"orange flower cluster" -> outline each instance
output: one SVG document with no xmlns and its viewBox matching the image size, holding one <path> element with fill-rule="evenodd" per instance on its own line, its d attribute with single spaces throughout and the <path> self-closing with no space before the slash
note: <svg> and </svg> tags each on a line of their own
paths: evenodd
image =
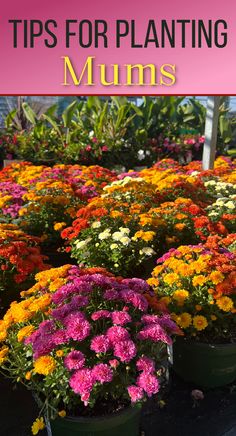
<svg viewBox="0 0 236 436">
<path fill-rule="evenodd" d="M 17 226 L 9 224 L 0 224 L 0 268 L 1 284 L 3 288 L 11 288 L 12 281 L 19 284 L 31 279 L 36 272 L 47 269 L 49 266 L 44 262 L 47 258 L 41 254 L 39 246 L 40 239 L 26 234 L 17 227 Z"/>
</svg>

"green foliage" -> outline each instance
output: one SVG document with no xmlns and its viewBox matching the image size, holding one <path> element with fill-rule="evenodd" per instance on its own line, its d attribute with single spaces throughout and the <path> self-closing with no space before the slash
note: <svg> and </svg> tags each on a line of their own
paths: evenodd
<svg viewBox="0 0 236 436">
<path fill-rule="evenodd" d="M 66 107 L 60 116 L 57 115 L 57 105 L 54 105 L 45 112 L 40 114 L 25 102 L 8 114 L 5 120 L 6 132 L 11 138 L 15 134 L 17 138 L 13 145 L 9 147 L 9 140 L 6 141 L 6 153 L 12 153 L 17 158 L 35 161 L 51 161 L 72 163 L 76 162 L 112 166 L 119 164 L 129 167 L 139 165 L 139 159 L 142 165 L 151 164 L 161 157 L 166 156 L 178 159 L 187 153 L 191 147 L 185 147 L 185 136 L 198 135 L 204 135 L 206 108 L 194 97 L 187 100 L 183 97 L 165 96 L 140 98 L 139 106 L 125 97 L 117 96 L 106 98 L 91 96 L 83 101 L 75 100 Z M 230 117 L 227 102 L 222 96 L 222 103 L 220 109 L 218 139 L 218 147 L 221 153 L 227 149 L 236 136 L 235 120 Z M 164 149 L 163 145 L 165 138 L 178 145 L 175 150 Z M 141 159 L 139 155 L 140 149 L 142 154 Z"/>
</svg>

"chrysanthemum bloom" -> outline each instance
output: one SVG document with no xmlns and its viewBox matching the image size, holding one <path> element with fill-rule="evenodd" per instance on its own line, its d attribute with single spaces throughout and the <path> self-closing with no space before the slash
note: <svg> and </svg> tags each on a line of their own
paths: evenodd
<svg viewBox="0 0 236 436">
<path fill-rule="evenodd" d="M 78 341 L 82 341 L 83 340 L 88 336 L 89 336 L 91 328 L 90 323 L 86 320 L 81 320 L 81 317 L 76 313 L 75 315 L 71 314 L 71 316 L 67 317 L 65 321 L 67 335 L 74 340 Z"/>
<path fill-rule="evenodd" d="M 34 363 L 34 372 L 40 374 L 44 375 L 46 376 L 50 374 L 55 370 L 56 366 L 56 362 L 53 358 L 53 357 L 45 355 L 38 358 Z"/>
<path fill-rule="evenodd" d="M 154 361 L 146 356 L 142 356 L 136 363 L 136 366 L 138 370 L 139 371 L 143 371 L 147 373 L 153 373 L 155 370 L 155 365 Z"/>
<path fill-rule="evenodd" d="M 132 290 L 125 290 L 120 292 L 120 296 L 123 300 L 124 302 L 132 304 L 134 307 L 144 312 L 147 310 L 148 306 L 147 300 L 146 300 L 144 296 Z"/>
<path fill-rule="evenodd" d="M 104 292 L 104 298 L 108 300 L 115 300 L 119 298 L 119 292 L 115 289 L 109 289 Z"/>
<path fill-rule="evenodd" d="M 139 376 L 137 380 L 137 385 L 145 391 L 149 397 L 155 394 L 159 391 L 159 383 L 157 377 L 149 373 L 143 372 L 139 375 Z"/>
<path fill-rule="evenodd" d="M 37 418 L 33 424 L 31 428 L 32 432 L 33 435 L 37 435 L 39 431 L 44 429 L 45 427 L 44 421 L 43 417 L 39 417 L 41 418 Z"/>
<path fill-rule="evenodd" d="M 114 355 L 119 358 L 122 362 L 128 363 L 129 362 L 136 356 L 137 350 L 135 345 L 133 341 L 129 340 L 123 340 L 125 341 L 120 341 L 114 344 Z"/>
<path fill-rule="evenodd" d="M 208 325 L 207 319 L 203 316 L 199 315 L 195 315 L 197 316 L 193 317 L 193 326 L 199 331 L 204 330 Z"/>
<path fill-rule="evenodd" d="M 112 322 L 115 324 L 120 325 L 124 325 L 128 323 L 132 320 L 130 315 L 127 312 L 123 311 L 115 311 L 111 313 Z"/>
<path fill-rule="evenodd" d="M 21 342 L 27 337 L 31 335 L 35 329 L 36 328 L 32 325 L 28 325 L 24 327 L 20 330 L 19 331 L 17 335 L 18 341 Z"/>
<path fill-rule="evenodd" d="M 138 333 L 138 338 L 142 340 L 146 340 L 149 339 L 155 342 L 157 342 L 161 341 L 167 344 L 172 344 L 172 341 L 170 337 L 169 337 L 161 326 L 157 324 L 151 324 L 144 326 L 142 330 Z"/>
<path fill-rule="evenodd" d="M 110 316 L 111 316 L 109 311 L 107 310 L 101 310 L 94 312 L 91 316 L 92 320 L 94 321 L 98 320 L 102 318 L 110 318 Z"/>
<path fill-rule="evenodd" d="M 103 384 L 103 383 L 107 382 L 111 382 L 113 377 L 113 373 L 111 368 L 106 364 L 101 363 L 94 366 L 92 370 L 92 374 L 95 380 Z"/>
<path fill-rule="evenodd" d="M 106 334 L 112 344 L 114 344 L 119 341 L 123 341 L 129 339 L 129 335 L 128 331 L 124 328 L 120 326 L 113 326 L 108 329 Z"/>
<path fill-rule="evenodd" d="M 72 370 L 77 369 L 77 370 L 82 368 L 84 366 L 85 362 L 85 357 L 83 353 L 77 350 L 73 350 L 65 357 L 64 362 L 67 369 L 71 371 Z"/>
<path fill-rule="evenodd" d="M 109 349 L 111 347 L 111 343 L 109 339 L 106 335 L 97 335 L 92 339 L 90 347 L 91 350 L 96 352 L 97 353 L 106 353 Z"/>
<path fill-rule="evenodd" d="M 225 296 L 218 298 L 216 301 L 217 306 L 222 310 L 226 312 L 230 312 L 233 308 L 233 303 L 232 299 L 226 296 Z"/>
<path fill-rule="evenodd" d="M 142 388 L 134 385 L 132 385 L 127 388 L 129 395 L 131 399 L 131 402 L 134 403 L 138 401 L 142 400 L 143 396 L 144 396 L 144 392 Z"/>
<path fill-rule="evenodd" d="M 58 415 L 62 418 L 64 418 L 66 415 L 66 411 L 64 410 L 62 410 L 58 412 Z"/>
<path fill-rule="evenodd" d="M 109 363 L 112 368 L 116 369 L 119 365 L 119 361 L 116 359 L 113 359 L 109 360 Z"/>
<path fill-rule="evenodd" d="M 182 313 L 176 317 L 176 321 L 178 325 L 182 328 L 188 328 L 192 323 L 192 317 L 188 312 L 184 312 Z"/>
<path fill-rule="evenodd" d="M 90 394 L 93 388 L 95 381 L 93 374 L 91 369 L 85 368 L 73 372 L 75 373 L 71 376 L 69 383 L 73 391 L 77 394 L 83 395 L 84 394 Z"/>
</svg>

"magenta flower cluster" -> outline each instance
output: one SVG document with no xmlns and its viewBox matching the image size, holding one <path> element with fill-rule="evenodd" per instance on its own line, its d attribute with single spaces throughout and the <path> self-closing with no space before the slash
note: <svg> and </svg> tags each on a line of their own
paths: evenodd
<svg viewBox="0 0 236 436">
<path fill-rule="evenodd" d="M 16 183 L 10 182 L 1 182 L 0 185 L 0 198 L 8 197 L 9 195 L 9 199 L 6 202 L 2 208 L 2 214 L 7 218 L 17 218 L 18 216 L 19 211 L 22 206 L 24 202 L 23 200 L 23 196 L 26 192 L 28 190 L 22 186 Z"/>
<path fill-rule="evenodd" d="M 57 350 L 63 350 L 62 367 L 68 379 L 69 386 L 74 394 L 79 396 L 85 405 L 99 398 L 99 390 L 103 384 L 107 384 L 106 389 L 112 396 L 117 390 L 117 383 L 121 383 L 119 395 L 126 396 L 133 402 L 140 401 L 146 396 L 150 396 L 157 393 L 159 389 L 155 360 L 158 347 L 161 343 L 171 344 L 171 334 L 175 332 L 176 326 L 168 315 L 159 316 L 151 314 L 145 295 L 149 290 L 147 283 L 140 279 L 123 279 L 97 272 L 92 269 L 82 269 L 73 265 L 69 270 L 64 285 L 58 288 L 52 295 L 52 306 L 47 320 L 42 322 L 34 333 L 26 339 L 24 343 L 32 345 L 34 359 L 49 354 L 56 356 Z M 115 293 L 116 297 L 110 298 L 111 292 Z"/>
</svg>

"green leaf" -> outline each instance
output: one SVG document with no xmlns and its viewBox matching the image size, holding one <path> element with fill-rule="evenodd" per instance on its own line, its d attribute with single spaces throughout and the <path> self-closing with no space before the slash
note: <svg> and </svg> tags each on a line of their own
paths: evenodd
<svg viewBox="0 0 236 436">
<path fill-rule="evenodd" d="M 69 128 L 74 114 L 76 109 L 77 109 L 78 103 L 75 99 L 70 105 L 69 104 L 63 112 L 62 114 L 63 124 L 64 122 L 64 127 Z"/>
<path fill-rule="evenodd" d="M 15 120 L 14 119 L 17 113 L 17 109 L 14 109 L 8 113 L 5 119 L 5 127 L 8 128 L 13 124 L 15 124 Z"/>
<path fill-rule="evenodd" d="M 30 123 L 34 125 L 35 125 L 37 121 L 37 117 L 36 114 L 28 104 L 29 103 L 23 102 L 22 104 L 22 108 L 25 116 Z"/>
<path fill-rule="evenodd" d="M 61 132 L 59 127 L 56 121 L 51 117 L 45 113 L 45 114 L 42 115 L 42 118 L 46 120 L 46 122 L 47 120 L 50 125 L 51 123 L 51 126 L 55 129 L 57 133 L 61 136 Z"/>
</svg>

